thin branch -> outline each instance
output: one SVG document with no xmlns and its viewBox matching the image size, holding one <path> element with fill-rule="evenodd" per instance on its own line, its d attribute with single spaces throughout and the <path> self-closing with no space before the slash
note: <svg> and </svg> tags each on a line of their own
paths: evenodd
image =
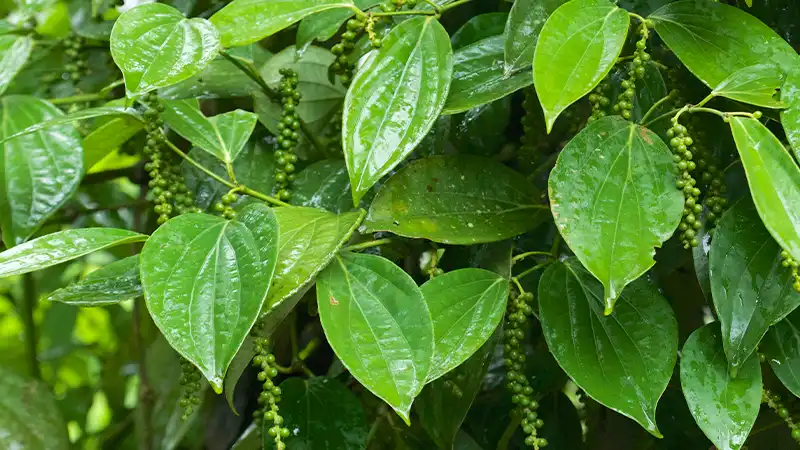
<svg viewBox="0 0 800 450">
<path fill-rule="evenodd" d="M 531 251 L 516 255 L 512 259 L 512 263 L 518 262 L 528 257 L 533 256 L 542 256 L 553 257 L 552 252 L 542 251 Z"/>
<path fill-rule="evenodd" d="M 341 251 L 357 251 L 389 244 L 394 241 L 390 238 L 383 238 L 385 239 L 374 240 L 348 246 L 341 249 Z"/>
</svg>

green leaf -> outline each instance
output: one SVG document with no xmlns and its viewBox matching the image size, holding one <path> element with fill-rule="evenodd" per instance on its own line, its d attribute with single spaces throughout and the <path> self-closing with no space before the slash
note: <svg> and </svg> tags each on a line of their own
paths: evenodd
<svg viewBox="0 0 800 450">
<path fill-rule="evenodd" d="M 23 378 L 6 369 L 0 368 L 0 443 L 0 447 L 8 449 L 30 449 L 69 450 L 71 446 L 66 432 L 67 428 L 60 413 L 55 399 L 46 385 L 36 380 Z"/>
<path fill-rule="evenodd" d="M 429 372 L 434 346 L 431 316 L 422 294 L 413 279 L 396 265 L 382 257 L 364 254 L 344 254 L 336 257 L 335 261 L 317 278 L 317 296 L 320 319 L 328 341 L 343 364 L 357 380 L 374 394 L 386 402 L 410 425 L 410 405 L 422 389 Z"/>
<path fill-rule="evenodd" d="M 117 261 L 100 268 L 92 272 L 85 278 L 64 288 L 52 292 L 46 297 L 46 301 L 60 302 L 77 306 L 101 306 L 115 304 L 141 296 L 143 292 L 139 275 L 139 256 L 135 255 Z"/>
<path fill-rule="evenodd" d="M 539 35 L 548 17 L 567 0 L 516 0 L 510 11 L 505 27 L 504 62 L 504 73 L 507 77 L 514 73 L 527 68 L 531 66 Z"/>
<path fill-rule="evenodd" d="M 253 131 L 257 120 L 257 115 L 253 113 L 239 109 L 207 118 L 201 113 L 198 99 L 188 99 L 163 102 L 164 108 L 162 115 L 164 122 L 173 130 L 196 146 L 212 154 L 227 164 L 233 162 L 242 150 Z"/>
<path fill-rule="evenodd" d="M 415 149 L 431 128 L 444 107 L 448 94 L 453 68 L 453 57 L 448 34 L 436 19 L 420 17 L 405 21 L 393 28 L 383 41 L 382 47 L 368 58 L 359 69 L 345 98 L 343 125 L 343 145 L 352 187 L 354 204 L 358 204 L 363 195 L 382 177 L 387 174 Z"/>
<path fill-rule="evenodd" d="M 0 253 L 0 278 L 27 273 L 39 270 L 81 257 L 88 254 L 114 246 L 145 241 L 149 237 L 128 230 L 109 228 L 85 228 L 61 231 L 43 236 L 8 249 Z"/>
<path fill-rule="evenodd" d="M 696 330 L 688 339 L 683 347 L 680 368 L 681 386 L 692 415 L 707 437 L 721 450 L 739 450 L 747 438 L 758 415 L 762 394 L 762 378 L 758 360 L 754 355 L 742 366 L 736 379 L 731 377 L 723 350 L 719 324 L 711 323 Z"/>
<path fill-rule="evenodd" d="M 0 35 L 0 96 L 4 93 L 14 78 L 27 61 L 30 56 L 34 46 L 34 40 L 30 37 L 11 34 Z"/>
<path fill-rule="evenodd" d="M 142 283 L 148 308 L 155 323 L 175 350 L 197 366 L 218 394 L 222 389 L 223 378 L 229 365 L 257 318 L 266 297 L 277 261 L 278 224 L 272 209 L 262 204 L 252 204 L 240 211 L 235 220 L 226 220 L 219 217 L 202 214 L 184 214 L 169 221 L 158 229 L 145 244 L 140 259 Z"/>
<path fill-rule="evenodd" d="M 644 65 L 645 73 L 642 78 L 637 79 L 637 86 L 634 97 L 632 115 L 635 122 L 640 122 L 644 115 L 660 100 L 667 96 L 668 92 L 660 70 L 654 62 L 650 61 Z M 659 113 L 662 109 L 656 108 L 655 114 Z"/>
<path fill-rule="evenodd" d="M 521 174 L 489 159 L 473 156 L 462 155 L 430 157 L 415 161 L 392 176 L 382 187 L 374 199 L 364 224 L 370 231 L 389 231 L 404 237 L 423 238 L 442 243 L 464 245 L 498 241 L 519 235 L 531 229 L 546 218 L 546 207 L 538 203 L 540 194 Z"/>
<path fill-rule="evenodd" d="M 66 115 L 58 116 L 36 123 L 8 136 L 4 136 L 0 141 L 1 144 L 15 138 L 33 133 L 37 131 L 60 125 L 71 124 L 78 121 L 101 117 L 112 116 L 126 116 L 143 123 L 139 113 L 135 109 L 118 106 L 103 106 L 99 107 L 82 109 Z"/>
<path fill-rule="evenodd" d="M 710 88 L 714 89 L 734 73 L 751 66 L 762 64 L 767 61 L 780 67 L 783 71 L 787 71 L 799 61 L 795 50 L 771 29 L 753 16 L 737 8 L 717 2 L 698 2 L 694 0 L 687 0 L 668 4 L 654 12 L 648 17 L 653 23 L 658 34 L 686 67 L 698 78 Z M 780 85 L 783 77 L 779 72 L 769 76 L 763 72 L 762 85 Z"/>
<path fill-rule="evenodd" d="M 177 10 L 167 5 L 156 3 L 146 3 L 124 12 L 117 20 L 112 30 L 110 47 L 113 59 L 123 73 L 128 97 L 172 85 L 189 78 L 198 73 L 217 56 L 220 49 L 220 34 L 209 21 L 201 18 L 187 19 Z"/>
<path fill-rule="evenodd" d="M 780 118 L 788 141 L 791 145 L 796 159 L 800 161 L 800 66 L 787 75 L 786 79 L 781 89 L 781 101 L 787 105 L 787 108 L 781 111 Z"/>
<path fill-rule="evenodd" d="M 428 382 L 439 378 L 464 362 L 486 342 L 501 322 L 506 306 L 509 290 L 509 285 L 506 279 L 492 272 L 483 269 L 467 268 L 445 273 L 430 280 L 420 287 L 433 319 L 434 337 L 434 352 L 428 376 Z"/>
<path fill-rule="evenodd" d="M 724 97 L 750 104 L 768 108 L 783 108 L 787 106 L 779 100 L 779 93 L 785 73 L 778 66 L 771 64 L 759 64 L 740 69 L 718 84 L 713 90 L 711 95 Z"/>
<path fill-rule="evenodd" d="M 364 409 L 358 398 L 344 385 L 335 379 L 324 377 L 305 379 L 293 377 L 280 384 L 281 394 L 280 412 L 284 419 L 284 426 L 291 430 L 298 430 L 283 440 L 288 448 L 300 450 L 363 450 L 367 438 L 368 430 Z M 264 432 L 264 449 L 274 448 L 274 439 Z"/>
<path fill-rule="evenodd" d="M 349 19 L 356 14 L 352 9 L 338 8 L 324 11 L 305 18 L 300 22 L 297 32 L 296 42 L 296 46 L 301 49 L 305 48 L 314 41 L 323 42 L 330 40 L 339 30 L 342 25 Z M 381 0 L 355 0 L 354 4 L 362 10 L 366 10 L 379 4 Z"/>
<path fill-rule="evenodd" d="M 592 122 L 570 141 L 561 153 L 549 178 L 549 187 L 552 212 L 561 235 L 584 266 L 601 281 L 605 289 L 606 314 L 610 313 L 618 296 L 626 285 L 639 277 L 654 265 L 654 247 L 658 247 L 672 235 L 682 217 L 683 195 L 675 187 L 677 170 L 670 150 L 656 134 L 647 129 L 614 116 Z"/>
<path fill-rule="evenodd" d="M 790 253 L 794 259 L 800 259 L 800 211 L 797 207 L 800 203 L 800 170 L 786 148 L 781 143 L 765 126 L 755 119 L 744 117 L 730 117 L 730 124 L 733 135 L 747 178 L 751 194 L 758 212 L 766 228 L 782 248 Z"/>
<path fill-rule="evenodd" d="M 769 329 L 759 349 L 763 352 L 773 371 L 786 388 L 790 390 L 795 396 L 800 396 L 800 309 L 795 311 Z"/>
<path fill-rule="evenodd" d="M 503 60 L 503 48 L 505 40 L 504 36 L 500 35 L 487 38 L 457 50 L 453 56 L 453 78 L 448 98 L 442 114 L 453 114 L 466 111 L 475 107 L 494 101 L 532 84 L 531 74 L 527 72 L 504 75 Z"/>
<path fill-rule="evenodd" d="M 0 148 L 2 152 L 0 160 L 0 226 L 6 246 L 10 247 L 23 242 L 32 236 L 46 220 L 66 202 L 77 188 L 83 173 L 83 155 L 79 134 L 71 125 L 63 124 L 4 142 Z M 42 100 L 25 96 L 7 96 L 2 99 L 2 124 L 0 128 L 0 138 L 5 138 L 38 123 L 58 117 L 63 117 L 63 113 L 56 107 Z"/>
<path fill-rule="evenodd" d="M 292 202 L 297 205 L 325 209 L 338 214 L 352 209 L 352 199 L 350 195 L 350 184 L 346 165 L 343 159 L 328 159 L 315 162 L 298 173 L 292 187 Z"/>
<path fill-rule="evenodd" d="M 721 326 L 723 347 L 734 378 L 739 368 L 748 361 L 769 327 L 776 323 L 800 305 L 800 296 L 792 287 L 791 271 L 781 265 L 781 249 L 763 225 L 750 199 L 745 197 L 724 214 L 716 229 L 711 245 L 709 265 L 713 300 Z"/>
<path fill-rule="evenodd" d="M 84 151 L 84 166 L 90 173 L 93 168 L 139 132 L 144 129 L 144 123 L 137 118 L 127 115 L 117 116 L 98 126 L 83 138 L 82 143 Z"/>
<path fill-rule="evenodd" d="M 671 377 L 677 356 L 678 332 L 676 319 L 668 303 L 653 285 L 642 279 L 630 284 L 621 294 L 613 315 L 604 315 L 603 287 L 573 257 L 563 263 L 555 263 L 545 271 L 539 284 L 539 306 L 543 332 L 549 348 L 564 371 L 590 396 L 602 404 L 636 421 L 656 437 L 662 437 L 655 421 L 656 406 Z"/>
<path fill-rule="evenodd" d="M 544 112 L 548 134 L 552 129 L 556 118 L 570 105 L 591 91 L 609 72 L 619 56 L 626 38 L 629 24 L 629 13 L 606 0 L 571 0 L 554 11 L 540 32 L 533 59 L 533 75 L 535 87 Z"/>
<path fill-rule="evenodd" d="M 234 0 L 212 16 L 209 21 L 220 31 L 223 47 L 240 46 L 255 42 L 272 35 L 299 21 L 309 15 L 337 8 L 353 8 L 353 1 L 337 0 Z"/>
<path fill-rule="evenodd" d="M 213 98 L 248 97 L 261 92 L 261 87 L 231 61 L 220 55 L 213 60 L 199 73 L 179 83 L 160 89 L 158 95 L 160 99 Z M 228 51 L 229 56 L 248 64 L 253 64 L 265 57 L 272 56 L 267 50 L 254 44 L 250 46 L 237 47 Z"/>
<path fill-rule="evenodd" d="M 467 46 L 489 37 L 503 34 L 505 25 L 507 21 L 508 13 L 488 13 L 475 16 L 470 19 L 455 32 L 452 34 L 451 41 L 453 51 L 462 47 Z"/>
</svg>

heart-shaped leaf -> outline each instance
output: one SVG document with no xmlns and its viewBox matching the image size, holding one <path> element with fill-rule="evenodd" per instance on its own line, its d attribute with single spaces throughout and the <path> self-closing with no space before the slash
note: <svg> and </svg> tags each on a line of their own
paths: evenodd
<svg viewBox="0 0 800 450">
<path fill-rule="evenodd" d="M 656 406 L 672 375 L 677 356 L 678 334 L 676 319 L 670 306 L 654 286 L 644 280 L 636 280 L 623 290 L 612 316 L 604 315 L 602 286 L 573 257 L 563 263 L 555 263 L 544 272 L 539 284 L 539 306 L 543 332 L 550 350 L 564 371 L 590 396 L 604 405 L 636 421 L 654 436 L 661 437 L 656 422 Z"/>
<path fill-rule="evenodd" d="M 448 33 L 436 19 L 420 17 L 405 21 L 393 28 L 383 41 L 382 47 L 365 61 L 359 69 L 345 97 L 343 124 L 343 147 L 352 186 L 354 204 L 358 204 L 360 200 L 373 185 L 402 161 L 422 140 L 431 128 L 442 110 L 448 95 L 453 68 L 453 56 Z"/>
<path fill-rule="evenodd" d="M 254 129 L 257 121 L 257 115 L 247 111 L 237 110 L 206 118 L 200 110 L 198 99 L 165 101 L 162 116 L 165 123 L 173 130 L 196 146 L 212 154 L 227 164 L 232 163 L 243 149 Z"/>
<path fill-rule="evenodd" d="M 617 297 L 626 285 L 640 276 L 655 264 L 653 251 L 670 237 L 678 225 L 683 211 L 683 196 L 675 187 L 677 172 L 670 150 L 656 134 L 647 129 L 614 116 L 592 122 L 570 141 L 561 153 L 549 179 L 549 187 L 552 212 L 561 235 L 585 267 L 602 282 L 605 289 L 606 314 L 610 313 Z"/>
<path fill-rule="evenodd" d="M 116 21 L 112 30 L 110 47 L 113 59 L 123 73 L 127 93 L 129 97 L 178 83 L 198 73 L 217 56 L 220 48 L 220 34 L 209 21 L 199 18 L 187 19 L 176 8 L 160 3 L 146 3 L 126 11 Z"/>
<path fill-rule="evenodd" d="M 730 98 L 742 102 L 769 108 L 783 108 L 787 106 L 779 100 L 779 91 L 783 83 L 784 73 L 780 67 L 772 64 L 761 64 L 745 67 L 732 74 L 713 89 L 712 95 Z"/>
<path fill-rule="evenodd" d="M 692 333 L 684 345 L 681 356 L 680 375 L 682 389 L 692 415 L 703 432 L 720 450 L 737 450 L 741 448 L 750 433 L 758 414 L 762 396 L 762 378 L 758 358 L 753 355 L 746 363 L 742 365 L 736 378 L 731 377 L 722 345 L 719 323 L 710 323 Z"/>
<path fill-rule="evenodd" d="M 5 369 L 0 369 L 0 421 L 3 425 L 3 431 L 0 435 L 0 447 L 8 449 L 18 448 L 24 449 L 68 450 L 71 446 L 67 434 L 67 428 L 61 415 L 56 401 L 46 385 L 36 380 L 23 378 Z"/>
<path fill-rule="evenodd" d="M 275 268 L 278 250 L 278 224 L 272 209 L 259 203 L 249 205 L 239 212 L 235 221 L 204 214 L 184 214 L 169 221 L 158 229 L 146 243 L 142 251 L 140 261 L 141 277 L 147 306 L 155 323 L 175 350 L 197 366 L 218 394 L 222 389 L 223 378 L 228 367 L 256 320 L 266 297 Z"/>
<path fill-rule="evenodd" d="M 5 35 L 0 35 L 0 95 L 2 95 L 11 83 L 14 78 L 27 61 L 30 56 L 34 46 L 34 40 L 28 36 L 22 36 L 14 34 L 7 34 Z"/>
<path fill-rule="evenodd" d="M 68 286 L 54 291 L 47 296 L 45 300 L 80 306 L 101 306 L 115 304 L 141 296 L 143 292 L 141 285 L 139 271 L 139 256 L 135 255 L 113 262 L 92 272 L 83 279 Z"/>
<path fill-rule="evenodd" d="M 374 394 L 386 402 L 410 425 L 410 405 L 422 389 L 429 372 L 434 346 L 431 316 L 422 294 L 413 279 L 400 268 L 390 261 L 378 256 L 346 253 L 338 256 L 328 268 L 320 274 L 317 280 L 317 298 L 320 318 L 327 340 L 343 364 L 356 379 Z"/>
<path fill-rule="evenodd" d="M 760 348 L 770 365 L 773 371 L 787 389 L 800 398 L 800 309 L 795 311 L 770 328 L 761 344 Z"/>
<path fill-rule="evenodd" d="M 504 62 L 504 75 L 509 76 L 515 72 L 528 68 L 532 63 L 539 35 L 548 17 L 567 0 L 516 0 L 510 11 L 505 27 Z"/>
</svg>

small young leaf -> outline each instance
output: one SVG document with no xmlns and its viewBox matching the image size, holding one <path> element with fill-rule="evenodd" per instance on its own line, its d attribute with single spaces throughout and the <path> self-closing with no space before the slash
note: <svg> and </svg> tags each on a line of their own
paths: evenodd
<svg viewBox="0 0 800 450">
<path fill-rule="evenodd" d="M 760 348 L 773 371 L 787 389 L 800 398 L 800 310 L 796 310 L 785 318 L 770 328 L 761 344 Z"/>
<path fill-rule="evenodd" d="M 549 16 L 567 0 L 516 0 L 510 11 L 505 28 L 504 61 L 504 75 L 507 77 L 516 72 L 531 67 L 539 34 Z"/>
<path fill-rule="evenodd" d="M 52 292 L 46 297 L 47 301 L 61 302 L 77 306 L 101 306 L 115 304 L 141 296 L 143 292 L 141 285 L 139 271 L 139 256 L 135 255 L 120 260 L 107 265 L 92 272 L 85 278 L 64 288 Z"/>
<path fill-rule="evenodd" d="M 453 68 L 453 56 L 448 34 L 436 19 L 420 17 L 405 21 L 393 28 L 384 40 L 382 47 L 364 62 L 355 77 L 345 99 L 343 123 L 343 147 L 352 186 L 354 204 L 358 204 L 360 200 L 371 187 L 405 158 L 422 140 L 431 128 L 442 110 L 448 95 Z"/>
<path fill-rule="evenodd" d="M 34 40 L 30 37 L 11 34 L 0 35 L 0 96 L 4 93 L 14 78 L 28 60 L 34 47 Z"/>
<path fill-rule="evenodd" d="M 487 38 L 459 49 L 454 54 L 453 79 L 443 114 L 456 114 L 499 99 L 531 84 L 532 80 L 530 72 L 521 72 L 504 76 L 502 61 L 504 38 L 501 34 Z"/>
<path fill-rule="evenodd" d="M 337 257 L 331 265 L 319 275 L 317 282 L 317 296 L 320 319 L 328 341 L 343 364 L 357 380 L 374 394 L 386 402 L 410 425 L 410 405 L 422 389 L 429 372 L 434 346 L 431 316 L 421 292 L 412 278 L 392 262 L 378 256 L 362 254 L 344 254 Z"/>
<path fill-rule="evenodd" d="M 779 100 L 778 95 L 785 75 L 781 68 L 773 64 L 759 64 L 740 69 L 721 82 L 713 89 L 712 94 L 716 96 L 726 97 L 738 101 L 768 108 L 785 108 L 785 104 Z"/>
<path fill-rule="evenodd" d="M 574 0 L 566 3 L 554 11 L 540 32 L 533 59 L 533 75 L 535 87 L 544 112 L 548 134 L 552 129 L 556 118 L 570 105 L 591 91 L 609 72 L 619 56 L 626 38 L 629 25 L 629 13 L 606 0 Z"/>
<path fill-rule="evenodd" d="M 413 162 L 392 176 L 381 188 L 373 201 L 364 225 L 371 231 L 388 231 L 402 236 L 429 239 L 437 242 L 461 245 L 498 241 L 519 235 L 538 225 L 546 217 L 546 207 L 537 203 L 540 196 L 535 187 L 520 174 L 492 160 L 480 157 L 462 155 L 429 157 Z"/>
<path fill-rule="evenodd" d="M 683 347 L 680 368 L 680 376 L 683 392 L 693 417 L 708 438 L 721 450 L 737 450 L 741 448 L 750 432 L 758 414 L 762 395 L 762 379 L 758 358 L 754 355 L 742 366 L 736 378 L 731 377 L 723 350 L 719 324 L 710 323 L 692 333 Z"/>
<path fill-rule="evenodd" d="M 796 159 L 800 161 L 800 66 L 798 68 L 789 72 L 782 87 L 781 94 L 781 101 L 788 107 L 780 112 L 781 122 L 785 131 L 786 137 L 792 148 Z"/>
<path fill-rule="evenodd" d="M 552 214 L 562 236 L 584 266 L 604 284 L 605 292 L 606 314 L 610 313 L 617 297 L 626 285 L 640 276 L 654 265 L 654 247 L 658 247 L 672 235 L 680 220 L 683 208 L 683 196 L 675 187 L 676 167 L 669 149 L 654 132 L 615 116 L 601 119 L 591 123 L 569 142 L 560 155 L 549 179 Z"/>
<path fill-rule="evenodd" d="M 32 449 L 67 450 L 71 448 L 70 442 L 67 435 L 67 428 L 61 415 L 57 404 L 47 385 L 32 379 L 25 379 L 5 369 L 0 369 L 0 423 L 2 423 L 2 433 L 0 433 L 0 448 L 11 449 Z"/>
<path fill-rule="evenodd" d="M 196 365 L 218 393 L 222 391 L 222 381 L 228 367 L 257 318 L 265 299 L 276 266 L 278 249 L 278 224 L 272 209 L 262 204 L 252 204 L 240 211 L 235 220 L 226 220 L 219 217 L 202 214 L 184 214 L 169 221 L 158 229 L 144 246 L 140 257 L 141 277 L 148 309 L 155 323 L 176 351 Z"/>
<path fill-rule="evenodd" d="M 212 154 L 227 164 L 233 162 L 242 150 L 253 131 L 257 120 L 257 115 L 248 111 L 236 110 L 207 118 L 202 113 L 197 99 L 165 101 L 164 104 L 163 120 L 170 128 L 196 146 Z"/>
<path fill-rule="evenodd" d="M 340 213 L 349 211 L 353 208 L 349 180 L 346 164 L 342 159 L 327 159 L 313 163 L 298 173 L 293 183 L 292 202 L 297 205 L 325 209 L 335 213 Z"/>
<path fill-rule="evenodd" d="M 710 274 L 714 305 L 721 325 L 723 347 L 734 378 L 739 368 L 747 362 L 768 329 L 800 305 L 800 295 L 793 290 L 790 270 L 781 265 L 781 249 L 763 225 L 750 199 L 743 198 L 724 214 L 718 225 L 711 243 L 710 260 Z"/>
<path fill-rule="evenodd" d="M 249 44 L 270 36 L 284 29 L 310 15 L 332 9 L 353 7 L 352 0 L 234 0 L 212 16 L 209 21 L 219 30 L 223 47 L 231 47 Z"/>
<path fill-rule="evenodd" d="M 782 248 L 790 253 L 793 258 L 800 260 L 800 211 L 797 207 L 800 203 L 800 170 L 790 154 L 777 138 L 762 124 L 756 119 L 745 117 L 730 117 L 730 124 L 735 142 L 745 171 L 753 200 L 763 222 L 769 232 Z"/>
<path fill-rule="evenodd" d="M 217 56 L 220 48 L 220 34 L 209 21 L 199 18 L 187 19 L 177 10 L 168 5 L 157 3 L 146 3 L 129 10 L 122 14 L 115 23 L 112 31 L 110 44 L 112 57 L 124 76 L 127 93 L 129 97 L 178 83 L 198 73 Z"/>
<path fill-rule="evenodd" d="M 555 263 L 545 271 L 539 284 L 539 306 L 543 332 L 549 348 L 564 371 L 590 396 L 604 405 L 636 421 L 655 437 L 661 437 L 655 419 L 656 406 L 671 377 L 677 356 L 678 334 L 676 319 L 670 306 L 654 286 L 642 279 L 630 284 L 622 293 L 612 316 L 604 315 L 602 286 L 573 257 L 564 262 Z"/>
<path fill-rule="evenodd" d="M 147 236 L 126 230 L 111 228 L 85 228 L 68 230 L 52 233 L 18 245 L 0 253 L 0 278 L 27 273 L 39 270 L 81 257 L 90 253 L 118 245 L 140 242 L 147 240 Z"/>
<path fill-rule="evenodd" d="M 420 287 L 433 319 L 434 337 L 434 353 L 428 378 L 428 383 L 444 375 L 465 361 L 486 342 L 501 322 L 505 309 L 509 292 L 509 285 L 507 280 L 497 274 L 481 269 L 467 268 L 445 273 L 430 280 Z"/>
</svg>

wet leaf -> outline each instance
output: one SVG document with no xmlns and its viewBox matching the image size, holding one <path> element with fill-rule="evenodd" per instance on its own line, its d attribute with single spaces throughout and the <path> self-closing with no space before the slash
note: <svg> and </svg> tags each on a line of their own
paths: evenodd
<svg viewBox="0 0 800 450">
<path fill-rule="evenodd" d="M 138 119 L 127 115 L 123 115 L 112 118 L 98 126 L 83 138 L 82 143 L 84 151 L 84 166 L 90 174 L 93 168 L 110 155 L 117 150 L 126 142 L 133 137 L 140 131 L 144 129 L 144 123 Z"/>
<path fill-rule="evenodd" d="M 601 119 L 591 123 L 569 142 L 560 155 L 549 179 L 549 187 L 552 212 L 560 232 L 571 249 L 586 268 L 604 284 L 605 294 L 606 314 L 610 313 L 619 294 L 627 284 L 639 277 L 655 264 L 653 251 L 670 237 L 680 221 L 683 208 L 683 195 L 674 187 L 678 173 L 670 151 L 656 133 L 615 116 Z"/>
<path fill-rule="evenodd" d="M 423 238 L 443 243 L 463 245 L 498 241 L 519 235 L 531 229 L 546 218 L 546 207 L 538 203 L 540 195 L 534 187 L 520 174 L 492 160 L 473 156 L 461 155 L 429 157 L 413 162 L 392 176 L 381 188 L 372 203 L 364 225 L 371 231 L 388 231 L 406 237 Z"/>
<path fill-rule="evenodd" d="M 383 41 L 382 47 L 365 61 L 359 69 L 345 99 L 343 123 L 343 147 L 352 186 L 354 204 L 358 204 L 360 200 L 371 187 L 412 152 L 430 130 L 443 108 L 448 95 L 453 68 L 453 57 L 448 33 L 438 21 L 430 18 L 420 17 L 405 21 L 393 28 Z"/>
<path fill-rule="evenodd" d="M 787 388 L 796 396 L 800 396 L 800 310 L 796 310 L 785 318 L 770 328 L 761 344 L 760 349 L 765 356 L 775 374 L 783 384 Z"/>
<path fill-rule="evenodd" d="M 292 202 L 298 205 L 324 209 L 337 213 L 345 212 L 353 209 L 347 168 L 343 159 L 327 159 L 313 163 L 298 173 L 293 183 L 292 194 Z"/>
<path fill-rule="evenodd" d="M 103 106 L 99 107 L 82 109 L 66 115 L 53 117 L 47 120 L 41 121 L 0 139 L 0 144 L 15 138 L 36 132 L 37 131 L 60 125 L 70 124 L 89 119 L 112 116 L 125 116 L 137 121 L 142 122 L 140 115 L 135 109 L 118 106 Z"/>
<path fill-rule="evenodd" d="M 509 14 L 503 13 L 487 13 L 485 14 L 480 14 L 471 18 L 455 32 L 451 35 L 451 43 L 454 50 L 473 44 L 483 39 L 494 36 L 503 34 L 505 25 Z"/>
<path fill-rule="evenodd" d="M 781 101 L 787 105 L 787 108 L 781 111 L 781 122 L 785 131 L 787 140 L 791 145 L 796 159 L 800 161 L 800 67 L 789 73 L 782 87 L 781 96 Z"/>
<path fill-rule="evenodd" d="M 61 415 L 55 400 L 46 385 L 36 380 L 23 378 L 10 371 L 0 368 L 0 447 L 10 449 L 18 448 L 25 449 L 69 450 L 71 446 L 66 432 L 67 428 Z"/>
<path fill-rule="evenodd" d="M 206 118 L 202 113 L 197 99 L 163 101 L 164 109 L 162 115 L 164 122 L 174 131 L 189 141 L 194 145 L 212 154 L 227 164 L 233 162 L 242 150 L 253 131 L 257 120 L 257 115 L 247 111 L 237 110 Z"/>
<path fill-rule="evenodd" d="M 501 322 L 504 314 L 509 293 L 509 285 L 506 279 L 492 272 L 482 269 L 466 268 L 445 273 L 430 280 L 420 287 L 433 319 L 434 337 L 434 352 L 428 376 L 428 382 L 443 376 L 464 362 L 486 342 Z"/>
<path fill-rule="evenodd" d="M 0 163 L 0 224 L 7 247 L 22 243 L 33 235 L 45 221 L 65 203 L 77 188 L 83 173 L 83 154 L 79 134 L 71 125 L 63 124 L 9 140 L 2 144 Z M 2 99 L 2 124 L 0 128 L 0 138 L 10 136 L 38 123 L 65 115 L 58 108 L 42 100 L 25 96 L 7 96 Z"/>
<path fill-rule="evenodd" d="M 412 402 L 422 389 L 429 372 L 434 346 L 431 316 L 421 292 L 412 278 L 389 260 L 375 255 L 345 253 L 338 256 L 328 268 L 317 279 L 317 296 L 320 319 L 328 341 L 343 364 L 360 383 L 391 406 L 406 423 L 410 425 L 410 410 Z"/>
<path fill-rule="evenodd" d="M 117 19 L 112 30 L 110 47 L 112 56 L 123 74 L 128 97 L 169 86 L 189 78 L 198 73 L 217 56 L 220 48 L 220 34 L 209 21 L 201 18 L 187 19 L 177 10 L 168 5 L 156 3 L 145 3 L 125 12 Z"/>
<path fill-rule="evenodd" d="M 31 37 L 12 34 L 0 35 L 0 95 L 3 94 L 19 71 L 25 64 L 30 56 L 34 46 L 34 41 Z"/>
<path fill-rule="evenodd" d="M 196 98 L 206 99 L 215 98 L 248 97 L 255 94 L 261 93 L 261 87 L 231 61 L 220 55 L 213 60 L 199 73 L 179 83 L 160 89 L 157 96 L 162 99 L 173 99 Z M 262 56 L 269 57 L 269 51 L 254 45 L 233 48 L 228 51 L 228 55 L 254 65 Z"/>
<path fill-rule="evenodd" d="M 544 112 L 548 134 L 552 129 L 556 118 L 570 105 L 590 92 L 610 71 L 620 54 L 628 32 L 629 18 L 627 11 L 619 8 L 607 0 L 574 0 L 566 3 L 554 11 L 541 30 L 536 47 L 533 62 L 533 77 L 537 93 Z"/>
<path fill-rule="evenodd" d="M 554 264 L 545 271 L 539 284 L 539 306 L 543 332 L 550 350 L 566 373 L 590 396 L 602 404 L 634 420 L 656 437 L 661 437 L 655 419 L 656 406 L 671 377 L 677 356 L 678 332 L 676 319 L 670 305 L 648 281 L 640 279 L 630 284 L 622 293 L 613 314 L 609 316 L 604 314 L 602 285 L 574 258 Z"/>
<path fill-rule="evenodd" d="M 453 114 L 466 111 L 475 107 L 497 100 L 531 84 L 532 80 L 530 72 L 521 72 L 509 75 L 504 75 L 503 61 L 503 47 L 505 40 L 504 36 L 496 35 L 458 49 L 453 56 L 453 78 L 443 114 Z"/>
<path fill-rule="evenodd" d="M 741 448 L 750 432 L 758 414 L 762 395 L 762 386 L 761 371 L 757 357 L 753 356 L 742 366 L 736 379 L 731 377 L 723 350 L 719 324 L 711 323 L 696 330 L 688 339 L 683 347 L 680 368 L 680 377 L 684 395 L 695 420 L 708 438 L 721 450 L 737 450 Z"/>
<path fill-rule="evenodd" d="M 784 250 L 788 251 L 794 259 L 800 260 L 800 211 L 797 207 L 800 202 L 800 170 L 788 151 L 781 143 L 765 126 L 755 119 L 744 117 L 730 117 L 730 124 L 739 155 L 746 174 L 751 194 L 760 217 L 772 236 Z"/>
<path fill-rule="evenodd" d="M 504 74 L 508 76 L 515 72 L 531 67 L 539 34 L 549 16 L 567 0 L 516 0 L 511 8 L 505 28 L 504 61 Z"/>
<path fill-rule="evenodd" d="M 143 292 L 140 281 L 138 255 L 135 255 L 113 262 L 92 272 L 83 279 L 68 286 L 52 292 L 46 297 L 47 301 L 59 302 L 79 306 L 101 306 L 115 304 L 141 296 Z"/>
<path fill-rule="evenodd" d="M 640 122 L 644 115 L 660 100 L 667 96 L 668 92 L 660 70 L 654 62 L 651 61 L 644 65 L 645 71 L 643 78 L 637 80 L 637 87 L 633 101 L 632 117 L 635 122 Z M 663 111 L 659 108 L 655 109 L 650 117 L 656 117 L 658 113 Z"/>
<path fill-rule="evenodd" d="M 740 366 L 747 362 L 769 327 L 775 324 L 800 305 L 800 295 L 792 289 L 793 280 L 789 269 L 782 267 L 781 249 L 763 225 L 750 199 L 745 197 L 724 214 L 718 225 L 712 241 L 709 261 L 712 296 L 721 327 L 722 344 L 734 378 Z"/>
<path fill-rule="evenodd" d="M 755 105 L 770 108 L 783 108 L 787 106 L 779 100 L 779 93 L 784 77 L 784 72 L 778 66 L 770 64 L 761 64 L 743 68 L 732 74 L 716 86 L 711 93 L 715 96 L 720 96 Z"/>
<path fill-rule="evenodd" d="M 336 8 L 317 13 L 303 19 L 300 23 L 297 31 L 296 44 L 298 48 L 302 49 L 314 41 L 323 42 L 330 40 L 338 32 L 342 25 L 356 14 L 352 9 Z M 354 3 L 362 10 L 366 10 L 379 4 L 381 0 L 355 0 Z"/>
<path fill-rule="evenodd" d="M 204 214 L 185 214 L 172 219 L 158 229 L 145 244 L 140 257 L 141 275 L 147 307 L 155 323 L 175 350 L 198 367 L 217 393 L 222 391 L 223 378 L 228 367 L 257 318 L 266 297 L 275 268 L 278 252 L 278 224 L 272 209 L 262 204 L 252 204 L 240 211 L 234 221 Z"/>
<path fill-rule="evenodd" d="M 100 250 L 119 245 L 136 243 L 147 240 L 148 236 L 122 229 L 108 228 L 83 228 L 55 232 L 18 245 L 0 253 L 0 278 L 27 273 L 39 270 L 72 260 Z"/>
</svg>

